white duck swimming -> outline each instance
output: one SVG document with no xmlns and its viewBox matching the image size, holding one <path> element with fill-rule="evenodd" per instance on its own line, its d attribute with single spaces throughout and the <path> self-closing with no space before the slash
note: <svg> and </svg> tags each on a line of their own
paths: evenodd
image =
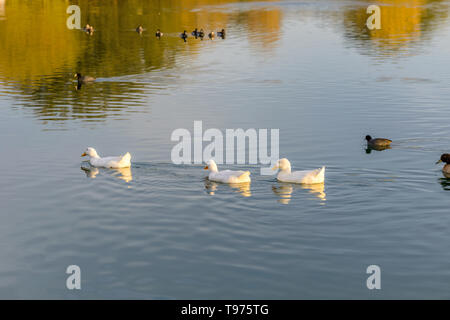
<svg viewBox="0 0 450 320">
<path fill-rule="evenodd" d="M 225 170 L 219 172 L 215 161 L 211 159 L 206 163 L 208 164 L 203 168 L 210 171 L 208 178 L 211 181 L 226 183 L 247 183 L 251 181 L 250 176 L 250 171 L 237 171 Z"/>
<path fill-rule="evenodd" d="M 92 166 L 96 167 L 115 168 L 127 168 L 131 166 L 131 156 L 128 152 L 122 156 L 110 157 L 106 157 L 102 158 L 99 156 L 94 148 L 89 147 L 81 156 L 90 156 L 89 162 Z"/>
<path fill-rule="evenodd" d="M 312 184 L 323 183 L 325 178 L 325 167 L 314 170 L 297 171 L 291 172 L 291 165 L 288 159 L 285 158 L 278 160 L 276 165 L 271 169 L 275 170 L 280 169 L 280 171 L 277 176 L 278 181 L 293 183 Z"/>
</svg>

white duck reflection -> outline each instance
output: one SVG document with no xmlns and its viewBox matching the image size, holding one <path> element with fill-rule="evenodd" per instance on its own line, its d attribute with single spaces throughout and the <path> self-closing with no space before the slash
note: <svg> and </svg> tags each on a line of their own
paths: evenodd
<svg viewBox="0 0 450 320">
<path fill-rule="evenodd" d="M 218 190 L 219 186 L 228 187 L 232 189 L 234 191 L 239 193 L 243 196 L 246 197 L 250 197 L 251 195 L 250 182 L 242 183 L 237 183 L 233 184 L 229 183 L 225 184 L 226 183 L 218 183 L 210 180 L 206 178 L 205 181 L 205 188 L 206 192 L 210 195 L 215 195 L 216 191 Z"/>
<path fill-rule="evenodd" d="M 325 187 L 324 183 L 307 185 L 308 184 L 300 184 L 282 183 L 277 184 L 272 186 L 272 191 L 279 197 L 278 202 L 282 204 L 287 204 L 291 201 L 292 195 L 295 189 L 303 189 L 307 190 L 312 194 L 322 201 L 326 201 L 326 194 L 324 191 Z"/>
<path fill-rule="evenodd" d="M 133 180 L 131 168 L 127 168 L 107 169 L 100 169 L 95 167 L 89 166 L 82 166 L 81 169 L 85 172 L 87 177 L 90 178 L 94 179 L 101 171 L 105 172 L 112 173 L 112 175 L 128 183 L 132 181 Z"/>
</svg>

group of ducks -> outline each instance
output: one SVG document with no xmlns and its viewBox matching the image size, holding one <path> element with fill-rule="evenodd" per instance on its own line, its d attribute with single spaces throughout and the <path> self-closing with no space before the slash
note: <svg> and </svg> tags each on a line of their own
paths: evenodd
<svg viewBox="0 0 450 320">
<path fill-rule="evenodd" d="M 201 38 L 199 39 L 203 40 L 205 33 L 203 30 L 203 29 L 198 30 L 198 28 L 195 28 L 191 33 L 191 35 L 195 37 L 195 39 Z M 221 38 L 224 39 L 226 34 L 224 29 L 221 30 L 216 33 L 213 31 L 211 31 L 208 35 L 209 39 L 214 39 L 216 35 Z M 185 29 L 184 31 L 180 36 L 185 42 L 188 37 L 187 31 Z"/>
<path fill-rule="evenodd" d="M 194 28 L 196 29 L 191 32 L 191 35 L 195 37 L 195 39 L 196 39 L 200 38 L 202 41 L 205 36 L 205 31 L 204 33 L 203 29 L 198 30 L 198 28 Z M 223 30 L 217 32 L 211 31 L 208 35 L 209 39 L 214 39 L 216 36 L 225 39 L 225 29 L 221 29 Z M 90 35 L 94 34 L 94 27 L 88 24 L 86 24 L 86 25 L 83 29 L 83 31 Z M 140 25 L 135 29 L 137 33 L 142 34 L 145 30 L 142 25 Z M 184 30 L 184 32 L 180 34 L 180 37 L 186 42 L 188 35 L 186 30 Z M 155 35 L 158 39 L 162 37 L 164 35 L 163 34 L 160 29 L 157 29 Z"/>
<path fill-rule="evenodd" d="M 277 161 L 276 165 L 271 169 L 276 170 L 280 170 L 277 177 L 278 180 L 284 182 L 306 184 L 314 184 L 323 183 L 325 178 L 325 167 L 314 170 L 296 171 L 291 171 L 291 165 L 288 159 L 284 158 Z M 205 170 L 209 170 L 208 178 L 210 181 L 234 184 L 247 183 L 251 183 L 250 171 L 237 171 L 229 170 L 219 171 L 216 162 L 212 159 L 206 162 Z M 81 156 L 88 156 L 90 165 L 94 167 L 114 168 L 117 169 L 131 167 L 131 156 L 129 152 L 122 156 L 104 157 L 100 157 L 96 150 L 89 146 Z"/>
<path fill-rule="evenodd" d="M 277 177 L 278 181 L 290 183 L 307 184 L 309 185 L 314 184 L 324 183 L 325 179 L 325 166 L 314 170 L 292 171 L 291 164 L 288 159 L 284 158 L 278 160 L 272 170 L 279 170 Z M 251 183 L 250 171 L 239 171 L 229 170 L 219 171 L 215 161 L 212 159 L 206 162 L 205 170 L 209 170 L 208 178 L 210 181 L 233 184 L 247 183 Z M 94 148 L 90 147 L 85 150 L 81 157 L 89 156 L 89 162 L 91 166 L 95 167 L 114 168 L 118 169 L 131 167 L 131 155 L 127 152 L 125 155 L 113 157 L 100 157 Z M 366 139 L 368 147 L 378 150 L 383 150 L 390 147 L 392 140 L 381 138 L 373 138 L 367 134 Z M 442 154 L 440 160 L 435 164 L 446 163 L 442 170 L 445 177 L 450 178 L 450 154 Z"/>
<path fill-rule="evenodd" d="M 198 28 L 194 28 L 196 29 L 191 32 L 191 35 L 195 37 L 195 39 L 196 39 L 200 38 L 202 41 L 205 36 L 205 31 L 204 33 L 203 29 L 198 30 Z M 221 29 L 223 30 L 217 32 L 211 31 L 208 35 L 209 39 L 214 39 L 216 36 L 225 39 L 225 29 Z M 188 34 L 186 30 L 184 30 L 180 35 L 181 39 L 183 39 L 186 43 L 187 37 L 188 39 Z M 139 25 L 136 29 L 137 33 L 141 34 L 145 31 L 142 25 Z M 162 37 L 164 35 L 163 34 L 160 29 L 157 29 L 155 35 L 158 39 Z"/>
<path fill-rule="evenodd" d="M 392 142 L 392 140 L 381 138 L 377 138 L 373 139 L 369 134 L 365 138 L 367 141 L 368 150 L 373 149 L 380 151 L 383 150 L 390 148 L 390 146 Z M 440 160 L 437 161 L 436 164 L 442 163 L 446 163 L 445 164 L 442 170 L 443 174 L 446 178 L 450 178 L 450 154 L 442 154 Z"/>
</svg>

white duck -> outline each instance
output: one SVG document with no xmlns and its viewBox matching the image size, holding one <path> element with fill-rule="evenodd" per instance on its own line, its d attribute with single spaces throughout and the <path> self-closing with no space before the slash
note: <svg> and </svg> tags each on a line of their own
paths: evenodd
<svg viewBox="0 0 450 320">
<path fill-rule="evenodd" d="M 250 171 L 237 171 L 225 170 L 219 172 L 215 161 L 211 159 L 206 163 L 208 164 L 203 168 L 210 171 L 208 178 L 211 181 L 226 183 L 247 183 L 251 181 L 250 176 Z"/>
<path fill-rule="evenodd" d="M 128 152 L 122 156 L 110 157 L 106 157 L 102 158 L 99 156 L 94 148 L 89 147 L 81 156 L 90 156 L 89 162 L 92 166 L 96 167 L 115 168 L 127 168 L 131 166 L 131 156 Z"/>
<path fill-rule="evenodd" d="M 288 159 L 284 158 L 279 160 L 278 160 L 276 165 L 271 169 L 275 170 L 280 169 L 280 171 L 277 176 L 278 181 L 293 183 L 312 184 L 323 183 L 325 178 L 325 166 L 321 168 L 314 170 L 297 171 L 291 172 L 291 165 Z"/>
</svg>

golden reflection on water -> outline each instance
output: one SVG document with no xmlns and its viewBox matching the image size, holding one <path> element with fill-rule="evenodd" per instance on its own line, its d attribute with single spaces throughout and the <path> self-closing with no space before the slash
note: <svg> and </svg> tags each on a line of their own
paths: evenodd
<svg viewBox="0 0 450 320">
<path fill-rule="evenodd" d="M 183 29 L 190 33 L 195 27 L 202 28 L 207 32 L 224 28 L 232 41 L 238 39 L 243 43 L 249 42 L 252 52 L 275 54 L 283 32 L 284 19 L 301 20 L 303 16 L 325 21 L 338 21 L 344 25 L 344 30 L 336 28 L 337 32 L 343 32 L 353 47 L 357 47 L 365 54 L 391 58 L 401 52 L 417 52 L 410 47 L 427 38 L 436 27 L 448 19 L 448 2 L 441 0 L 381 0 L 377 2 L 381 7 L 381 30 L 367 30 L 367 5 L 374 4 L 369 0 L 360 0 L 347 5 L 333 7 L 333 12 L 321 13 L 320 4 L 294 9 L 295 16 L 288 14 L 291 9 L 284 9 L 282 1 L 188 0 L 135 0 L 113 1 L 107 4 L 100 0 L 81 0 L 68 2 L 63 0 L 47 0 L 25 1 L 0 0 L 0 76 L 1 90 L 21 100 L 23 106 L 32 110 L 35 116 L 46 123 L 77 119 L 94 122 L 113 116 L 123 117 L 119 111 L 136 107 L 140 110 L 144 110 L 152 93 L 164 90 L 170 80 L 162 75 L 158 81 L 150 81 L 146 75 L 156 71 L 175 70 L 192 59 L 196 59 L 204 48 L 210 48 L 214 42 L 209 40 L 199 41 L 190 37 L 185 44 L 178 36 Z M 65 11 L 70 3 L 81 7 L 81 25 L 88 23 L 94 26 L 96 32 L 91 36 L 79 30 L 68 30 L 65 23 L 69 16 Z M 71 77 L 75 71 L 90 75 L 101 79 L 93 86 L 83 86 L 77 90 L 76 84 Z M 122 76 L 146 74 L 140 81 L 122 81 Z M 154 36 L 154 31 L 159 28 L 165 35 L 158 41 Z M 138 25 L 143 25 L 145 31 L 141 36 L 134 31 Z"/>
<path fill-rule="evenodd" d="M 282 204 L 289 204 L 292 198 L 292 194 L 294 193 L 295 189 L 301 189 L 306 190 L 322 201 L 326 201 L 325 187 L 324 183 L 307 185 L 303 184 L 280 183 L 277 185 L 273 185 L 272 188 L 273 193 L 279 197 L 278 202 Z"/>
<path fill-rule="evenodd" d="M 122 180 L 126 182 L 127 183 L 131 182 L 133 180 L 131 168 L 116 168 L 114 169 L 103 169 L 117 178 Z M 95 179 L 100 172 L 100 169 L 95 167 L 81 166 L 81 170 L 85 172 L 87 178 Z"/>
<path fill-rule="evenodd" d="M 159 68 L 173 67 L 178 51 L 188 51 L 191 55 L 199 52 L 187 49 L 200 46 L 199 41 L 188 41 L 188 47 L 181 45 L 178 36 L 181 31 L 185 29 L 190 33 L 195 27 L 202 27 L 206 30 L 215 30 L 226 29 L 232 24 L 240 24 L 252 32 L 259 33 L 259 39 L 265 40 L 264 33 L 280 30 L 281 14 L 279 9 L 269 10 L 253 10 L 240 14 L 235 12 L 201 9 L 203 5 L 235 3 L 231 0 L 182 0 L 174 1 L 142 0 L 113 2 L 106 5 L 102 1 L 84 0 L 70 2 L 80 6 L 82 26 L 88 23 L 95 27 L 94 35 L 89 37 L 79 30 L 69 30 L 66 26 L 66 21 L 69 16 L 66 12 L 68 2 L 60 0 L 39 0 L 31 2 L 2 0 L 7 19 L 0 26 L 0 65 L 2 78 L 24 81 L 37 80 L 61 70 L 76 70 L 87 71 L 98 77 L 108 77 L 132 74 Z M 140 24 L 147 30 L 143 34 L 146 41 L 136 41 L 135 27 Z M 154 33 L 159 27 L 164 33 L 163 41 L 155 41 Z M 269 37 L 268 42 L 275 41 Z"/>
<path fill-rule="evenodd" d="M 245 183 L 231 184 L 226 184 L 214 182 L 209 180 L 210 179 L 205 179 L 205 188 L 206 192 L 210 195 L 215 195 L 220 186 L 231 188 L 234 192 L 239 192 L 242 196 L 247 197 L 251 197 L 251 183 L 249 182 Z"/>
<path fill-rule="evenodd" d="M 274 45 L 279 37 L 281 14 L 280 8 L 241 10 L 230 10 L 226 7 L 255 2 L 250 0 L 236 2 L 232 0 L 173 0 L 169 1 L 149 0 L 112 1 L 107 6 L 103 0 L 80 0 L 76 1 L 52 0 L 20 1 L 0 0 L 0 14 L 6 18 L 0 21 L 0 80 L 8 94 L 21 98 L 23 106 L 31 108 L 36 116 L 43 121 L 64 121 L 75 119 L 92 121 L 118 114 L 118 110 L 136 106 L 141 107 L 148 104 L 148 99 L 141 98 L 166 87 L 168 79 L 162 77 L 159 84 L 143 78 L 140 83 L 134 81 L 119 81 L 118 77 L 175 69 L 189 57 L 196 58 L 206 43 L 190 37 L 186 44 L 180 40 L 179 35 L 182 30 L 187 30 L 189 34 L 195 27 L 202 28 L 206 31 L 234 28 L 234 37 L 247 37 L 254 43 L 261 43 L 255 50 L 263 50 L 266 45 Z M 81 10 L 81 25 L 91 24 L 96 30 L 91 37 L 80 30 L 69 30 L 66 26 L 66 21 L 70 15 L 65 12 L 69 4 L 79 5 Z M 71 77 L 77 71 L 100 79 L 92 86 L 77 86 Z M 159 40 L 154 37 L 155 29 L 161 29 L 165 35 Z M 134 31 L 138 25 L 143 25 L 145 31 L 141 36 Z"/>
<path fill-rule="evenodd" d="M 361 6 L 354 8 L 350 8 L 344 12 L 344 24 L 347 37 L 355 41 L 361 45 L 363 50 L 367 49 L 369 54 L 388 56 L 394 56 L 410 47 L 419 40 L 426 38 L 427 34 L 434 30 L 436 25 L 448 19 L 448 2 L 441 0 L 381 0 L 376 2 L 381 11 L 381 29 L 369 30 L 366 26 L 366 22 L 369 16 L 366 12 L 368 6 L 375 3 L 369 0 L 360 0 Z M 407 55 L 413 53 L 406 51 Z"/>
</svg>

